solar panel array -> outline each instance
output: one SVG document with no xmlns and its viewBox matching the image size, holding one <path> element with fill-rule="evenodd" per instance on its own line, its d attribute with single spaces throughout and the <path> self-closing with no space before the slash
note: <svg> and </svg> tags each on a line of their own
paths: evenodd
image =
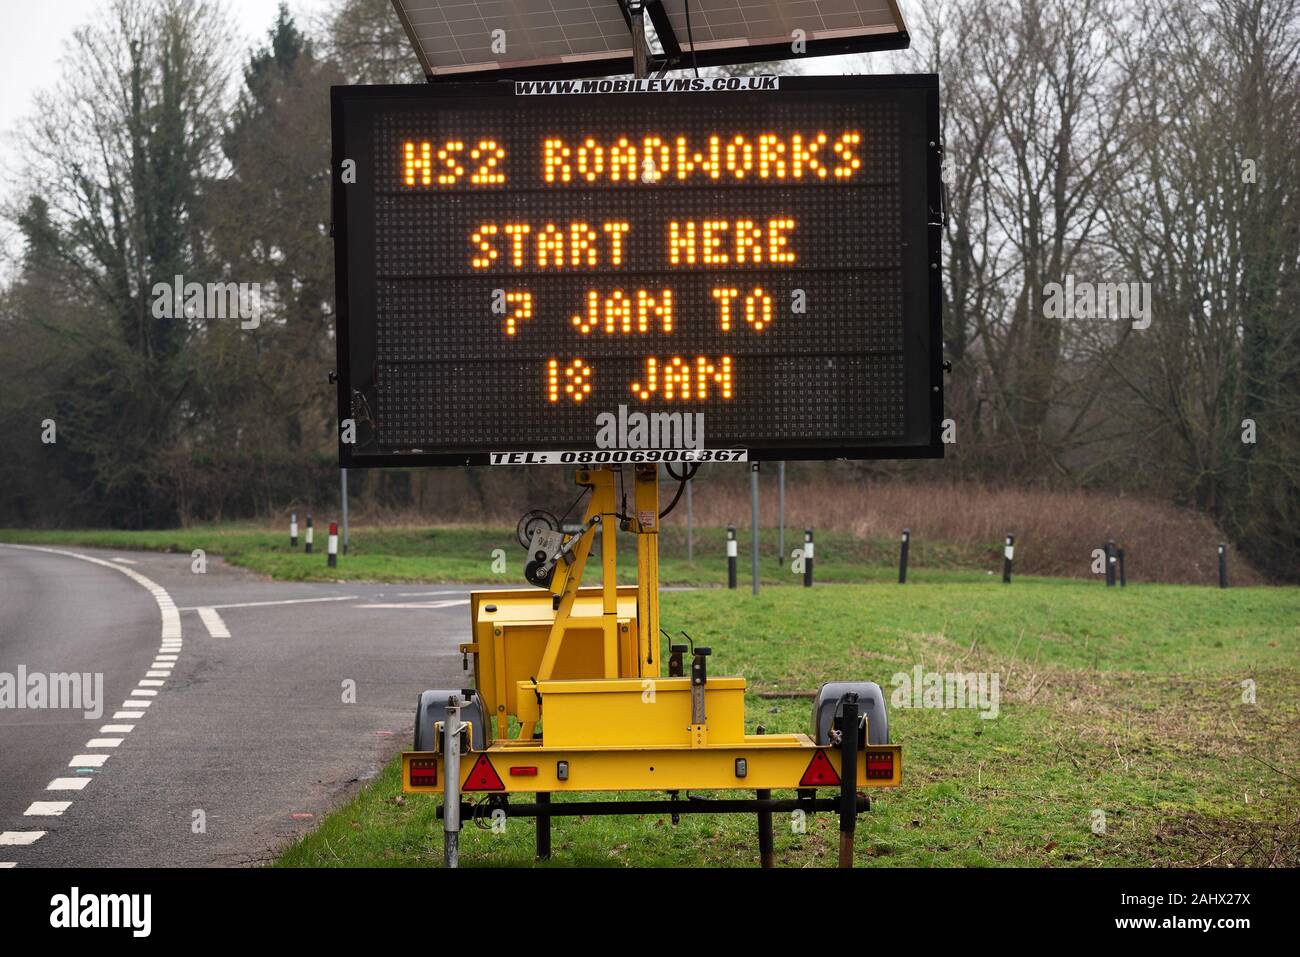
<svg viewBox="0 0 1300 957">
<path fill-rule="evenodd" d="M 548 66 L 610 64 L 610 72 L 621 72 L 631 55 L 629 25 L 618 0 L 392 0 L 429 77 L 442 77 Z M 685 0 L 663 0 L 662 9 L 681 49 L 690 52 L 689 36 L 693 36 L 697 52 L 717 53 L 740 48 L 791 44 L 798 30 L 807 42 L 906 36 L 906 30 L 895 0 L 691 0 L 688 32 Z"/>
</svg>

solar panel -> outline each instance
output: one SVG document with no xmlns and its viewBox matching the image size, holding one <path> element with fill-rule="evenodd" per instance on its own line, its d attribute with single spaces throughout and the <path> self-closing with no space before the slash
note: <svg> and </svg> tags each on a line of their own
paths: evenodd
<svg viewBox="0 0 1300 957">
<path fill-rule="evenodd" d="M 428 79 L 493 79 L 548 75 L 574 77 L 631 73 L 633 52 L 625 0 L 392 0 Z M 905 48 L 910 40 L 896 0 L 689 0 L 690 23 L 687 27 L 687 0 L 648 0 L 645 11 L 658 41 L 653 49 L 652 68 L 659 70 L 691 66 L 721 66 L 769 60 Z M 792 47 L 801 40 L 801 54 Z"/>
</svg>

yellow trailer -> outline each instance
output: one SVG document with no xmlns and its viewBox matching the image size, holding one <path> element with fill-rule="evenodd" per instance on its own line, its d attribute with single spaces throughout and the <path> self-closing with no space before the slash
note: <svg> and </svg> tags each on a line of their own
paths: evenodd
<svg viewBox="0 0 1300 957">
<path fill-rule="evenodd" d="M 888 719 L 881 689 L 871 681 L 824 684 L 816 699 L 809 733 L 745 733 L 745 678 L 709 675 L 710 648 L 670 642 L 666 676 L 661 666 L 658 572 L 659 499 L 657 465 L 633 465 L 634 505 L 626 513 L 617 491 L 622 465 L 578 469 L 574 478 L 590 495 L 581 529 L 566 535 L 545 521 L 530 531 L 526 575 L 533 588 L 475 592 L 471 601 L 472 639 L 459 648 L 473 667 L 473 689 L 423 692 L 416 718 L 415 749 L 402 754 L 403 789 L 409 793 L 441 793 L 448 864 L 457 863 L 459 821 L 480 802 L 509 816 L 536 817 L 538 856 L 550 856 L 550 818 L 565 815 L 660 813 L 757 813 L 761 863 L 772 866 L 772 812 L 836 811 L 840 818 L 840 866 L 850 866 L 856 815 L 869 808 L 868 789 L 898 786 L 902 777 L 901 747 L 889 743 Z M 617 534 L 619 527 L 636 535 L 638 584 L 617 586 Z M 633 791 L 667 793 L 667 800 L 564 800 L 565 794 Z M 602 584 L 583 588 L 582 577 L 597 535 L 601 540 Z M 754 791 L 753 798 L 715 799 L 680 796 L 694 790 Z M 795 790 L 794 799 L 772 800 L 772 790 Z M 537 796 L 530 804 L 511 800 L 524 794 Z"/>
</svg>

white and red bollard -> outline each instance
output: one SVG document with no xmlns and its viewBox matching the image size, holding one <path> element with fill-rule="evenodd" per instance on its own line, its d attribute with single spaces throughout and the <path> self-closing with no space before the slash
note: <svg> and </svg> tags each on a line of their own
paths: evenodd
<svg viewBox="0 0 1300 957">
<path fill-rule="evenodd" d="M 337 567 L 338 541 L 338 530 L 336 522 L 331 522 L 329 526 L 329 530 L 327 546 L 328 558 L 328 567 Z"/>
</svg>

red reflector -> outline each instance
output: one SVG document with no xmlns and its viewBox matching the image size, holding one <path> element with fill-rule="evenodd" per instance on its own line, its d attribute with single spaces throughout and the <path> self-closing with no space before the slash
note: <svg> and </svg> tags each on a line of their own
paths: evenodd
<svg viewBox="0 0 1300 957">
<path fill-rule="evenodd" d="M 834 786 L 840 784 L 840 777 L 823 751 L 818 750 L 815 753 L 799 783 L 800 787 Z"/>
<path fill-rule="evenodd" d="M 465 791 L 479 791 L 504 790 L 504 783 L 491 764 L 486 754 L 482 754 L 477 760 L 461 788 Z"/>
<path fill-rule="evenodd" d="M 534 766 L 512 766 L 509 770 L 510 776 L 538 776 L 538 768 Z"/>
</svg>

